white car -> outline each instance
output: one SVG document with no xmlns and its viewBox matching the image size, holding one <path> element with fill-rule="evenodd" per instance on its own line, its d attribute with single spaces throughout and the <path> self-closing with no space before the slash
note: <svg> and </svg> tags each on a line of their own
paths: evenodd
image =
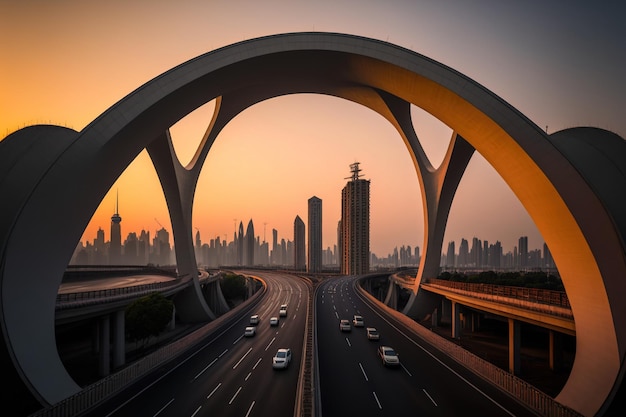
<svg viewBox="0 0 626 417">
<path fill-rule="evenodd" d="M 250 318 L 250 323 L 251 325 L 255 325 L 259 323 L 260 320 L 259 315 L 252 315 Z"/>
<path fill-rule="evenodd" d="M 272 365 L 274 369 L 283 369 L 288 367 L 291 361 L 292 357 L 291 350 L 288 348 L 280 348 L 275 355 L 272 360 Z"/>
<path fill-rule="evenodd" d="M 340 320 L 340 331 L 345 332 L 350 332 L 351 330 L 351 326 L 349 320 L 345 319 L 341 319 L 343 320 Z"/>
<path fill-rule="evenodd" d="M 364 321 L 362 316 L 358 315 L 354 315 L 353 320 L 353 325 L 356 327 L 364 327 Z"/>
<path fill-rule="evenodd" d="M 380 346 L 378 349 L 378 355 L 382 362 L 386 366 L 399 366 L 400 364 L 399 356 L 394 350 L 394 349 L 388 346 Z"/>
<path fill-rule="evenodd" d="M 270 324 L 270 326 L 278 326 L 279 322 L 279 318 L 277 317 L 271 317 L 269 322 Z"/>
<path fill-rule="evenodd" d="M 282 304 L 279 311 L 279 316 L 282 317 L 286 317 L 287 315 L 287 306 L 286 304 Z"/>
<path fill-rule="evenodd" d="M 255 335 L 256 333 L 256 328 L 252 326 L 249 326 L 245 328 L 244 336 L 247 337 L 251 337 Z"/>
<path fill-rule="evenodd" d="M 380 338 L 379 332 L 378 332 L 376 328 L 371 327 L 367 327 L 366 330 L 367 338 L 370 340 L 379 340 Z"/>
</svg>

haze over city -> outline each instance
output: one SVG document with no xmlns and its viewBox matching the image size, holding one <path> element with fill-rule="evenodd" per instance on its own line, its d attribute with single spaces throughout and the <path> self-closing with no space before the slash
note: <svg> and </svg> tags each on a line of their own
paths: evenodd
<svg viewBox="0 0 626 417">
<path fill-rule="evenodd" d="M 387 41 L 428 56 L 472 78 L 507 101 L 549 133 L 573 126 L 597 126 L 626 136 L 623 100 L 626 90 L 621 74 L 626 63 L 626 31 L 618 5 L 595 4 L 579 1 L 506 3 L 483 1 L 468 4 L 461 2 L 337 2 L 323 1 L 308 4 L 274 1 L 260 4 L 235 1 L 163 3 L 110 1 L 104 4 L 66 2 L 3 2 L 0 15 L 5 63 L 0 73 L 4 90 L 0 102 L 0 137 L 30 124 L 53 123 L 80 130 L 127 94 L 170 68 L 211 50 L 258 36 L 297 31 L 343 32 Z M 371 251 L 382 257 L 403 245 L 423 246 L 423 218 L 421 196 L 413 163 L 399 135 L 382 117 L 358 105 L 332 97 L 306 94 L 270 99 L 243 112 L 224 129 L 211 149 L 197 188 L 192 222 L 204 241 L 217 237 L 231 239 L 239 223 L 254 220 L 255 234 L 268 241 L 274 228 L 282 239 L 293 238 L 293 221 L 298 214 L 306 222 L 307 200 L 314 195 L 323 201 L 323 247 L 334 247 L 341 205 L 341 193 L 352 162 L 360 161 L 363 177 L 371 181 Z M 521 204 L 488 162 L 475 153 L 459 188 L 450 214 L 444 242 L 475 237 L 491 242 L 500 241 L 505 252 L 513 249 L 520 236 L 528 236 L 529 248 L 540 248 L 544 241 Z M 92 241 L 99 226 L 108 233 L 118 194 L 123 236 L 144 229 L 154 231 L 162 226 L 171 231 L 165 201 L 147 154 L 143 151 L 111 188 L 85 230 L 82 240 Z M 170 129 L 181 162 L 189 162 L 210 120 L 213 103 L 208 103 Z M 412 109 L 417 134 L 435 166 L 441 161 L 452 131 L 418 108 Z"/>
</svg>

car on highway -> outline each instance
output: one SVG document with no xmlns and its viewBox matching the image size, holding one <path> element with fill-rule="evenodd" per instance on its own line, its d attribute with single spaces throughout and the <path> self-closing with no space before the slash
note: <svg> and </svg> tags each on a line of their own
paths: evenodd
<svg viewBox="0 0 626 417">
<path fill-rule="evenodd" d="M 362 316 L 360 315 L 354 315 L 353 320 L 353 325 L 356 327 L 364 327 L 364 320 Z"/>
<path fill-rule="evenodd" d="M 256 325 L 258 324 L 260 320 L 259 315 L 255 314 L 250 317 L 250 324 L 252 325 Z"/>
<path fill-rule="evenodd" d="M 244 336 L 247 337 L 251 337 L 255 335 L 256 333 L 256 328 L 252 326 L 249 326 L 245 328 Z"/>
<path fill-rule="evenodd" d="M 346 319 L 342 319 L 341 321 L 340 319 L 340 327 L 339 327 L 342 332 L 350 332 L 351 330 L 351 328 L 350 321 Z"/>
<path fill-rule="evenodd" d="M 286 317 L 287 315 L 287 306 L 286 304 L 282 304 L 279 311 L 279 316 L 282 317 Z"/>
<path fill-rule="evenodd" d="M 279 318 L 277 317 L 271 317 L 269 322 L 271 327 L 276 326 L 278 326 L 279 322 Z"/>
<path fill-rule="evenodd" d="M 378 340 L 380 339 L 380 335 L 376 328 L 371 327 L 367 327 L 366 330 L 367 338 L 370 340 Z"/>
<path fill-rule="evenodd" d="M 274 369 L 284 369 L 288 367 L 291 361 L 292 357 L 291 350 L 288 348 L 281 348 L 277 350 L 277 351 L 272 360 L 272 365 Z"/>
<path fill-rule="evenodd" d="M 380 346 L 377 351 L 378 351 L 378 355 L 381 360 L 383 365 L 388 366 L 399 366 L 400 364 L 399 356 L 394 349 L 388 346 Z"/>
</svg>

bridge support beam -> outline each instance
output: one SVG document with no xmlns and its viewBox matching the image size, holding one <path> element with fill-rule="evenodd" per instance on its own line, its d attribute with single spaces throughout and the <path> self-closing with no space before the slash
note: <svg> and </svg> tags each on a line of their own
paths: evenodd
<svg viewBox="0 0 626 417">
<path fill-rule="evenodd" d="M 110 321 L 109 314 L 101 317 L 98 324 L 99 328 L 98 334 L 99 338 L 98 343 L 99 341 L 99 360 L 98 365 L 99 375 L 102 377 L 109 375 L 110 369 Z"/>
<path fill-rule="evenodd" d="M 461 305 L 455 301 L 451 301 L 451 334 L 452 338 L 456 339 L 460 338 L 461 332 L 461 318 L 460 309 Z"/>
<path fill-rule="evenodd" d="M 125 333 L 125 310 L 119 310 L 112 314 L 113 318 L 113 369 L 116 369 L 125 364 L 125 348 L 126 344 Z"/>
<path fill-rule="evenodd" d="M 512 374 L 516 375 L 520 374 L 521 370 L 521 356 L 520 352 L 521 348 L 521 324 L 519 321 L 509 318 L 508 321 L 509 329 L 508 333 L 509 337 L 509 346 L 508 350 L 509 356 L 509 370 Z"/>
<path fill-rule="evenodd" d="M 550 370 L 554 371 L 562 369 L 563 365 L 562 334 L 551 330 L 549 332 L 549 366 Z"/>
</svg>

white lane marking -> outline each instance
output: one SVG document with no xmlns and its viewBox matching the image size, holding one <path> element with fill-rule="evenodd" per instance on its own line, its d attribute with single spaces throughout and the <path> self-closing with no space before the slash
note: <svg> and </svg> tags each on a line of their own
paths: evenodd
<svg viewBox="0 0 626 417">
<path fill-rule="evenodd" d="M 252 401 L 252 402 L 245 416 L 245 417 L 249 417 L 250 414 L 254 405 L 255 405 L 255 401 Z"/>
<path fill-rule="evenodd" d="M 233 346 L 235 344 L 239 341 L 245 336 L 243 334 L 233 342 Z"/>
<path fill-rule="evenodd" d="M 240 386 L 229 402 L 228 404 L 230 405 L 234 401 L 236 397 L 239 393 L 241 391 L 242 387 Z"/>
<path fill-rule="evenodd" d="M 208 400 L 217 390 L 222 384 L 221 382 L 220 382 L 207 397 Z"/>
<path fill-rule="evenodd" d="M 252 348 L 249 348 L 249 349 L 238 362 L 234 365 L 232 369 L 236 369 L 237 366 L 244 360 L 247 355 L 251 352 Z"/>
<path fill-rule="evenodd" d="M 152 416 L 155 417 L 157 416 L 174 401 L 174 398 L 172 398 L 169 402 L 164 405 L 157 413 Z"/>
<path fill-rule="evenodd" d="M 251 375 L 251 372 L 249 372 L 247 376 L 246 376 L 244 380 L 247 381 Z"/>
<path fill-rule="evenodd" d="M 361 363 L 359 361 L 359 366 L 363 374 L 366 381 L 370 381 L 369 380 L 363 367 Z"/>
<path fill-rule="evenodd" d="M 374 397 L 378 405 L 379 409 L 383 409 L 382 408 L 381 404 L 375 392 L 373 392 Z"/>
<path fill-rule="evenodd" d="M 347 337 L 345 338 L 347 343 L 350 348 L 351 346 L 351 344 L 348 338 Z"/>
<path fill-rule="evenodd" d="M 272 339 L 266 347 L 265 350 L 266 352 L 274 341 L 276 339 L 274 338 L 276 337 L 272 338 Z"/>
<path fill-rule="evenodd" d="M 203 406 L 199 406 L 194 412 L 191 416 L 192 417 L 194 417 L 199 412 L 202 407 Z"/>
<path fill-rule="evenodd" d="M 339 316 L 337 312 L 335 311 L 336 318 L 339 319 Z"/>
<path fill-rule="evenodd" d="M 261 361 L 263 359 L 261 358 L 260 357 L 252 368 L 253 370 L 256 369 L 256 368 Z"/>
<path fill-rule="evenodd" d="M 229 351 L 228 350 L 228 349 L 224 350 L 218 357 L 220 358 Z"/>
<path fill-rule="evenodd" d="M 405 366 L 401 363 L 401 366 L 404 370 L 409 376 L 413 376 L 412 375 Z"/>
<path fill-rule="evenodd" d="M 217 358 L 216 358 L 210 363 L 195 376 L 194 379 L 196 379 L 208 369 L 219 359 Z"/>
<path fill-rule="evenodd" d="M 423 391 L 426 395 L 431 401 L 435 406 L 438 406 L 436 402 L 434 400 L 424 388 Z"/>
</svg>

